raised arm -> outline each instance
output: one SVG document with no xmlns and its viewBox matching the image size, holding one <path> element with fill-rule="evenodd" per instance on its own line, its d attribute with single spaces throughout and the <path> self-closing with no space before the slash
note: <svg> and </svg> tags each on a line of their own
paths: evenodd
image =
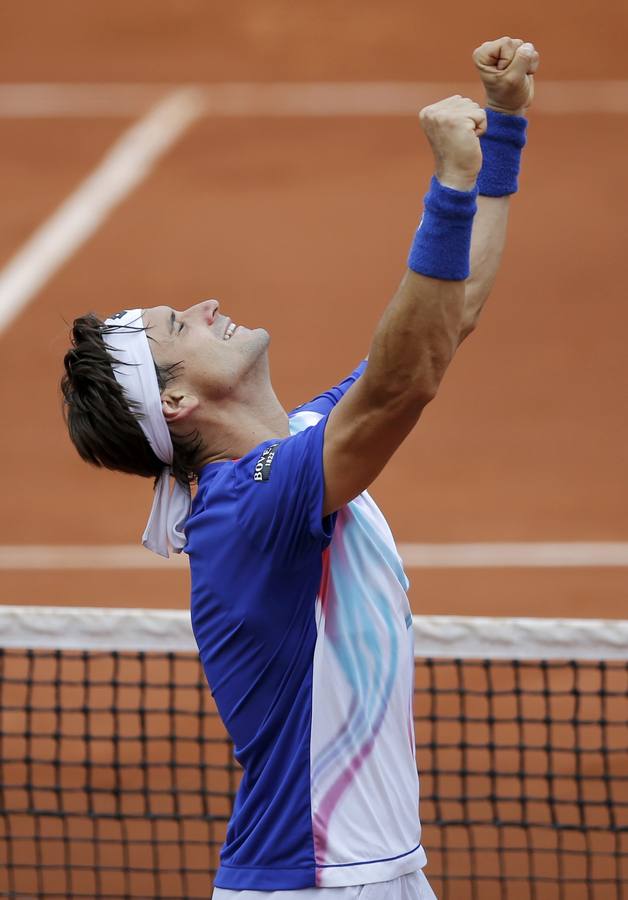
<svg viewBox="0 0 628 900">
<path fill-rule="evenodd" d="M 465 305 L 465 280 L 468 275 L 470 232 L 475 206 L 475 184 L 482 160 L 479 138 L 485 128 L 486 114 L 475 102 L 455 96 L 422 110 L 421 123 L 434 153 L 436 176 L 426 202 L 426 209 L 411 252 L 410 266 L 377 327 L 370 349 L 368 366 L 360 379 L 333 409 L 326 427 L 324 447 L 325 496 L 324 514 L 334 511 L 368 487 L 415 424 L 426 404 L 433 398 L 459 343 Z"/>
<path fill-rule="evenodd" d="M 516 142 L 519 136 L 524 134 L 524 124 L 520 118 L 524 116 L 533 99 L 534 87 L 533 77 L 539 67 L 539 54 L 531 43 L 507 37 L 484 43 L 473 52 L 473 60 L 479 72 L 486 93 L 486 107 L 489 112 L 488 130 L 482 141 L 483 145 L 500 140 Z M 508 184 L 497 185 L 492 181 L 491 160 L 487 159 L 478 181 L 479 190 L 478 209 L 474 222 L 471 249 L 471 273 L 466 285 L 464 318 L 460 336 L 461 341 L 473 330 L 492 288 L 499 266 L 505 242 L 510 202 L 510 193 L 495 196 L 496 190 L 510 190 Z M 510 122 L 499 118 L 507 116 L 519 118 Z M 510 151 L 516 151 L 516 146 L 511 146 Z"/>
</svg>

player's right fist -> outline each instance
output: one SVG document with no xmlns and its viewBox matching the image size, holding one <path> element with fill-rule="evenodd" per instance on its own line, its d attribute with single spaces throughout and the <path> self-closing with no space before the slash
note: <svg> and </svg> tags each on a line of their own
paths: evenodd
<svg viewBox="0 0 628 900">
<path fill-rule="evenodd" d="M 482 164 L 482 155 L 479 138 L 486 131 L 486 113 L 477 103 L 467 98 L 455 95 L 428 106 L 421 110 L 419 116 L 421 125 L 431 146 L 435 161 L 435 174 L 442 185 L 458 190 L 467 191 L 473 188 Z"/>
</svg>

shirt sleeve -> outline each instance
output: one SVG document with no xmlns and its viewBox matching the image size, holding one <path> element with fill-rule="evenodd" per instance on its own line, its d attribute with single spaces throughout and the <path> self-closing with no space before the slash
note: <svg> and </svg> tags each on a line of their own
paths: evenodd
<svg viewBox="0 0 628 900">
<path fill-rule="evenodd" d="M 359 365 L 350 375 L 337 385 L 331 388 L 327 391 L 315 397 L 310 401 L 297 408 L 292 412 L 311 411 L 324 415 L 328 415 L 333 408 L 340 400 L 351 386 L 356 382 L 366 369 L 368 360 L 364 359 Z"/>
<path fill-rule="evenodd" d="M 272 556 L 278 565 L 293 566 L 302 564 L 309 554 L 322 552 L 331 540 L 335 521 L 335 514 L 326 517 L 322 515 L 324 494 L 323 450 L 324 432 L 327 421 L 326 416 L 316 424 L 294 435 L 279 441 L 267 441 L 236 464 L 235 479 L 239 526 L 258 551 Z"/>
</svg>

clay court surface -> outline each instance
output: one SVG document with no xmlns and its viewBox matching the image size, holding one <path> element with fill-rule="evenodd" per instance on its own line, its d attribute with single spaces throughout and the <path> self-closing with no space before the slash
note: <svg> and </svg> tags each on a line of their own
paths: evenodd
<svg viewBox="0 0 628 900">
<path fill-rule="evenodd" d="M 622 3 L 606 4 L 602 22 L 593 3 L 579 4 L 564 23 L 558 2 L 506 13 L 500 3 L 425 10 L 412 3 L 160 2 L 23 3 L 4 6 L 0 34 L 0 95 L 11 99 L 11 84 L 84 85 L 78 96 L 60 87 L 65 113 L 35 87 L 31 106 L 17 114 L 5 103 L 0 125 L 2 218 L 0 264 L 6 265 L 134 123 L 182 85 L 221 86 L 246 82 L 244 112 L 196 114 L 142 180 L 42 284 L 1 333 L 3 406 L 2 463 L 4 482 L 0 544 L 4 546 L 135 545 L 150 504 L 150 483 L 88 468 L 78 460 L 63 431 L 57 387 L 69 320 L 88 309 L 106 314 L 124 307 L 166 304 L 179 309 L 212 295 L 235 321 L 271 331 L 274 381 L 288 408 L 342 378 L 366 351 L 376 321 L 400 276 L 432 164 L 403 83 L 422 83 L 415 107 L 475 78 L 468 54 L 483 39 L 508 32 L 535 40 L 544 56 L 538 110 L 532 117 L 520 195 L 514 200 L 507 254 L 480 328 L 461 350 L 435 403 L 374 488 L 399 541 L 411 543 L 627 541 L 625 344 L 628 314 L 622 275 L 626 236 L 628 109 L 624 39 L 628 15 Z M 494 568 L 411 569 L 413 610 L 418 613 L 625 616 L 626 567 Z M 144 569 L 37 568 L 37 554 L 1 572 L 4 603 L 181 607 L 187 604 L 187 574 L 180 565 Z M 260 85 L 295 84 L 289 113 L 257 102 Z M 327 82 L 326 107 L 300 115 L 310 82 Z M 328 113 L 340 95 L 345 106 L 366 96 L 366 114 Z M 383 110 L 361 86 L 364 82 L 384 83 Z M 396 84 L 405 99 L 399 114 L 384 114 Z M 98 91 L 114 83 L 117 92 L 98 104 Z M 543 109 L 543 80 L 550 82 Z"/>
<path fill-rule="evenodd" d="M 188 601 L 187 573 L 180 561 L 155 565 L 146 550 L 146 568 L 116 566 L 139 541 L 150 504 L 151 483 L 86 467 L 66 439 L 57 387 L 71 319 L 88 310 L 107 314 L 123 308 L 164 304 L 178 308 L 215 296 L 234 321 L 271 331 L 273 380 L 288 408 L 341 379 L 367 351 L 372 330 L 400 277 L 432 165 L 413 110 L 474 80 L 469 52 L 482 40 L 509 32 L 535 41 L 544 56 L 519 195 L 514 201 L 505 261 L 479 329 L 459 352 L 438 398 L 373 489 L 402 545 L 562 545 L 577 542 L 620 550 L 628 540 L 626 339 L 628 318 L 625 284 L 628 118 L 628 63 L 624 48 L 628 11 L 619 0 L 600 8 L 591 0 L 568 9 L 556 2 L 506 10 L 497 1 L 436 7 L 407 2 L 239 2 L 139 0 L 98 4 L 22 2 L 4 5 L 0 17 L 0 121 L 2 221 L 0 239 L 0 312 L 7 295 L 7 269 L 34 234 L 100 165 L 119 140 L 165 101 L 188 120 L 133 188 L 47 276 L 1 330 L 3 515 L 0 523 L 1 603 L 185 608 Z M 414 613 L 626 618 L 626 564 L 580 566 L 540 563 L 523 565 L 409 566 Z M 27 278 L 40 258 L 36 253 L 20 275 Z"/>
</svg>

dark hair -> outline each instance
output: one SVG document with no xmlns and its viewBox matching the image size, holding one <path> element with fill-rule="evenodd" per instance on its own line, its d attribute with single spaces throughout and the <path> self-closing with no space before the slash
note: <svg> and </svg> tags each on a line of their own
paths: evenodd
<svg viewBox="0 0 628 900">
<path fill-rule="evenodd" d="M 113 372 L 112 363 L 117 362 L 107 346 L 105 337 L 120 328 L 108 326 L 92 312 L 74 320 L 71 332 L 71 346 L 64 358 L 65 371 L 61 381 L 64 415 L 70 437 L 80 456 L 92 465 L 148 477 L 159 478 L 164 466 L 152 449 L 139 424 L 140 414 L 131 411 L 126 397 Z M 196 467 L 204 444 L 197 431 L 183 437 L 171 434 L 174 451 L 173 462 L 173 474 L 179 483 L 188 484 L 197 480 Z M 160 392 L 180 372 L 182 363 L 176 363 L 170 366 L 155 366 Z"/>
</svg>

